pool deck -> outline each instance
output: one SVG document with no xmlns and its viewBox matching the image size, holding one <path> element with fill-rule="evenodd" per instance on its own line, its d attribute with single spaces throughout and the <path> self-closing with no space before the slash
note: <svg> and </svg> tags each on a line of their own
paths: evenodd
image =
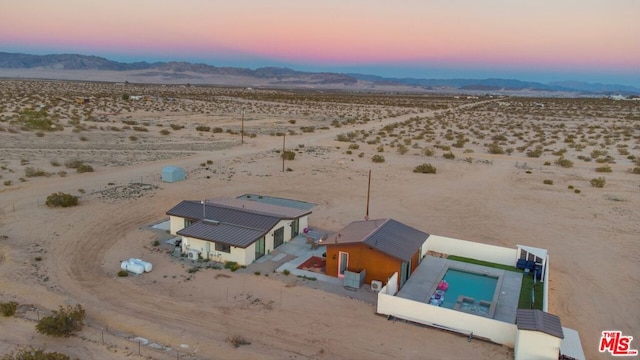
<svg viewBox="0 0 640 360">
<path fill-rule="evenodd" d="M 516 314 L 522 281 L 522 274 L 515 272 L 492 268 L 479 265 L 460 262 L 432 256 L 426 256 L 418 267 L 400 290 L 396 296 L 421 302 L 426 303 L 435 288 L 442 277 L 444 271 L 448 267 L 461 270 L 483 274 L 496 277 L 501 276 L 502 280 L 499 291 L 493 319 L 513 324 L 516 318 Z"/>
</svg>

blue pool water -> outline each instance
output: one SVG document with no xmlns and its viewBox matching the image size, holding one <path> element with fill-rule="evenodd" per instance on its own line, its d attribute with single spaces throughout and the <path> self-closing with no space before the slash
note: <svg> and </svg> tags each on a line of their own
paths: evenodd
<svg viewBox="0 0 640 360">
<path fill-rule="evenodd" d="M 481 300 L 492 302 L 497 284 L 499 278 L 453 269 L 448 269 L 443 279 L 447 282 L 449 286 L 446 292 L 444 302 L 440 305 L 447 308 L 453 309 L 460 295 L 475 299 L 476 303 Z"/>
</svg>

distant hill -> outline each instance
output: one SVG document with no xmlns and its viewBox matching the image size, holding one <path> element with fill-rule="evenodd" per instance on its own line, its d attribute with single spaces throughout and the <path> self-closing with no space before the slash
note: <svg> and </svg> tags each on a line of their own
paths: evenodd
<svg viewBox="0 0 640 360">
<path fill-rule="evenodd" d="M 555 82 L 547 84 L 510 79 L 437 79 L 391 78 L 355 73 L 348 74 L 324 72 L 303 72 L 287 68 L 267 67 L 253 69 L 234 67 L 217 67 L 212 65 L 183 62 L 140 62 L 126 63 L 109 60 L 101 57 L 73 54 L 36 55 L 0 52 L 0 69 L 11 69 L 15 70 L 28 69 L 40 71 L 36 74 L 47 74 L 49 78 L 56 78 L 56 72 L 65 71 L 65 79 L 73 78 L 68 71 L 95 71 L 128 72 L 121 78 L 147 79 L 151 82 L 166 82 L 191 81 L 204 84 L 225 84 L 250 85 L 254 79 L 258 85 L 274 86 L 347 88 L 351 87 L 389 89 L 397 88 L 406 91 L 420 89 L 428 91 L 487 93 L 532 92 L 541 96 L 553 96 L 553 93 L 571 93 L 585 95 L 609 95 L 613 94 L 630 95 L 640 95 L 640 89 L 635 87 L 611 84 L 594 84 L 573 81 Z"/>
</svg>

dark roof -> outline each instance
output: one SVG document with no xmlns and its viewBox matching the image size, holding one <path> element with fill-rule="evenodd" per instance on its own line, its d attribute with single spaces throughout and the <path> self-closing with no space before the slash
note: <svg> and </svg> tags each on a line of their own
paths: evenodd
<svg viewBox="0 0 640 360">
<path fill-rule="evenodd" d="M 224 206 L 238 209 L 251 211 L 256 213 L 260 213 L 272 216 L 276 216 L 283 219 L 295 219 L 309 214 L 312 212 L 307 209 L 300 209 L 292 207 L 269 204 L 260 202 L 237 198 L 215 198 L 206 200 L 207 204 Z"/>
<path fill-rule="evenodd" d="M 223 243 L 229 245 L 237 247 L 245 248 L 264 236 L 269 229 L 264 230 L 249 228 L 205 220 L 192 224 L 192 225 L 177 232 L 178 235 Z"/>
<path fill-rule="evenodd" d="M 429 236 L 429 234 L 421 231 L 392 219 L 379 219 L 377 220 L 355 221 L 346 226 L 324 242 L 325 245 L 330 246 L 336 244 L 355 243 L 362 242 L 379 251 L 403 261 L 408 262 L 419 249 Z"/>
<path fill-rule="evenodd" d="M 547 313 L 537 309 L 517 309 L 516 322 L 518 330 L 526 330 L 539 331 L 563 339 L 564 336 L 560 320 L 558 316 Z"/>
<path fill-rule="evenodd" d="M 207 220 L 212 220 L 231 225 L 261 230 L 269 230 L 280 221 L 280 217 L 274 215 L 270 215 L 245 209 L 239 209 L 218 204 L 212 204 L 207 202 L 203 212 L 203 205 L 200 201 L 184 200 L 166 212 L 167 215 L 176 216 L 196 220 L 203 220 L 203 215 Z"/>
</svg>

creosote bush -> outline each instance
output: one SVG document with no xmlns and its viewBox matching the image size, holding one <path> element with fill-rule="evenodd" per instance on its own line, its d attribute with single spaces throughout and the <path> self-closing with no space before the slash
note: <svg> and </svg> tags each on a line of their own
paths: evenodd
<svg viewBox="0 0 640 360">
<path fill-rule="evenodd" d="M 437 169 L 436 168 L 436 167 L 431 164 L 424 163 L 415 167 L 413 171 L 415 173 L 419 173 L 436 174 Z"/>
<path fill-rule="evenodd" d="M 43 349 L 35 348 L 30 346 L 28 347 L 19 348 L 17 351 L 6 354 L 1 357 L 0 356 L 0 360 L 71 360 L 71 357 L 65 354 L 56 352 L 48 352 Z"/>
<path fill-rule="evenodd" d="M 283 158 L 286 160 L 294 160 L 295 158 L 296 153 L 293 151 L 287 150 L 283 152 L 281 156 Z"/>
<path fill-rule="evenodd" d="M 385 162 L 385 160 L 384 156 L 377 154 L 372 157 L 372 161 L 376 163 L 381 163 Z"/>
<path fill-rule="evenodd" d="M 83 326 L 83 321 L 85 317 L 85 311 L 80 304 L 73 306 L 69 305 L 65 307 L 60 306 L 59 310 L 53 311 L 52 315 L 42 318 L 36 325 L 36 329 L 39 333 L 56 337 L 68 337 L 74 333 L 81 330 Z"/>
<path fill-rule="evenodd" d="M 555 162 L 555 164 L 560 166 L 564 168 L 569 168 L 573 167 L 573 162 L 563 157 L 559 157 Z"/>
<path fill-rule="evenodd" d="M 70 207 L 78 205 L 78 197 L 73 195 L 61 192 L 57 192 L 59 193 L 54 193 L 48 196 L 46 200 L 45 204 L 50 207 Z"/>
<path fill-rule="evenodd" d="M 17 302 L 11 301 L 10 302 L 4 303 L 0 303 L 0 312 L 3 316 L 8 317 L 13 316 L 16 312 L 18 304 Z"/>
<path fill-rule="evenodd" d="M 124 270 L 120 270 L 119 272 L 118 270 L 117 276 L 120 277 L 128 277 L 129 274 L 128 271 Z"/>
<path fill-rule="evenodd" d="M 543 180 L 543 184 L 549 185 L 553 185 L 553 180 L 548 179 L 544 179 L 546 180 Z"/>
<path fill-rule="evenodd" d="M 592 187 L 598 188 L 602 188 L 604 187 L 606 183 L 606 179 L 603 177 L 597 177 L 599 178 L 594 178 L 590 180 L 590 183 Z"/>
</svg>

